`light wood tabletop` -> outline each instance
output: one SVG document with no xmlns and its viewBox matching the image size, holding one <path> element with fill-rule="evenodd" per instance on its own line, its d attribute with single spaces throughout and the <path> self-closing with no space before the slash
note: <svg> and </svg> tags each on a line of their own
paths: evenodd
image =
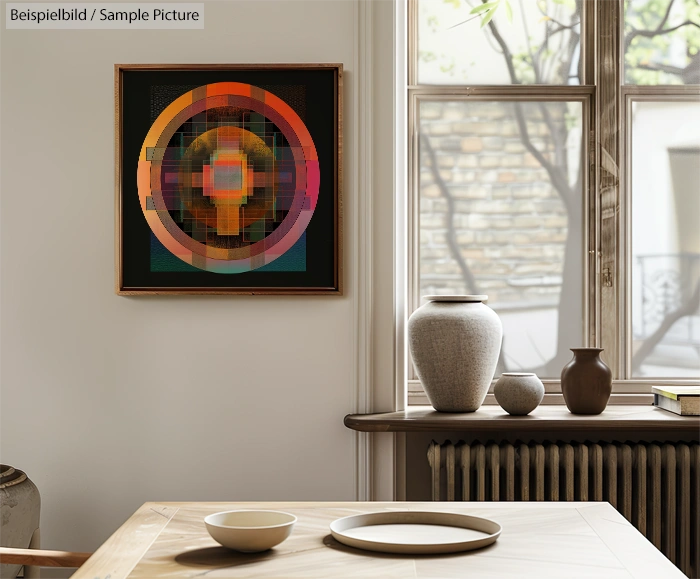
<svg viewBox="0 0 700 579">
<path fill-rule="evenodd" d="M 206 577 L 212 578 L 255 577 L 317 577 L 321 578 L 352 577 L 372 578 L 389 577 L 446 578 L 450 577 L 507 578 L 618 578 L 681 579 L 685 576 L 608 503 L 554 502 L 529 503 L 509 502 L 432 502 L 422 503 L 302 502 L 226 503 L 185 502 L 181 503 L 145 503 L 113 534 L 74 575 L 73 579 L 142 579 Z M 373 553 L 344 546 L 330 536 L 329 525 L 335 519 L 353 514 L 385 510 L 412 510 L 457 512 L 490 518 L 502 524 L 503 533 L 495 544 L 480 550 L 458 554 L 413 556 Z M 298 517 L 293 533 L 286 541 L 269 551 L 256 554 L 242 554 L 220 547 L 207 533 L 203 520 L 207 514 L 234 509 L 267 509 L 288 511 Z"/>
</svg>

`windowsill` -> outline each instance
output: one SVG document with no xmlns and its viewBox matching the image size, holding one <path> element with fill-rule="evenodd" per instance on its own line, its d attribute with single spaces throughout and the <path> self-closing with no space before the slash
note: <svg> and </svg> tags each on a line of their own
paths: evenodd
<svg viewBox="0 0 700 579">
<path fill-rule="evenodd" d="M 653 395 L 650 388 L 655 385 L 689 385 L 700 386 L 700 381 L 683 379 L 654 378 L 652 382 L 650 379 L 613 380 L 612 392 L 607 406 L 616 405 L 645 406 L 653 404 Z M 545 389 L 545 395 L 540 405 L 555 405 L 564 406 L 565 402 L 561 391 L 560 380 L 554 379 L 542 379 Z M 421 383 L 417 380 L 410 379 L 407 384 L 407 403 L 410 407 L 431 405 Z M 486 397 L 483 405 L 498 405 L 492 392 L 497 380 L 493 380 Z"/>
<path fill-rule="evenodd" d="M 609 405 L 602 414 L 590 416 L 571 414 L 564 405 L 542 405 L 526 416 L 510 416 L 498 406 L 484 406 L 474 413 L 439 413 L 429 406 L 413 406 L 404 411 L 385 413 L 347 415 L 344 420 L 345 426 L 356 431 L 369 432 L 466 432 L 475 436 L 486 434 L 493 436 L 543 435 L 547 434 L 581 436 L 590 438 L 620 436 L 622 441 L 631 440 L 645 440 L 652 436 L 654 440 L 681 439 L 698 440 L 700 436 L 700 416 L 680 416 L 649 405 Z"/>
</svg>

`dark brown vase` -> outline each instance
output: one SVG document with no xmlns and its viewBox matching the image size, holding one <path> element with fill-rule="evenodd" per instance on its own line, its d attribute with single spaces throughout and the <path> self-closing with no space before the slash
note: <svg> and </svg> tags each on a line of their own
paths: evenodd
<svg viewBox="0 0 700 579">
<path fill-rule="evenodd" d="M 581 414 L 596 415 L 602 413 L 608 402 L 612 389 L 612 373 L 610 369 L 600 358 L 601 348 L 570 348 L 574 354 L 573 359 L 563 368 L 561 376 L 561 386 L 564 399 L 569 411 L 575 414 Z"/>
</svg>

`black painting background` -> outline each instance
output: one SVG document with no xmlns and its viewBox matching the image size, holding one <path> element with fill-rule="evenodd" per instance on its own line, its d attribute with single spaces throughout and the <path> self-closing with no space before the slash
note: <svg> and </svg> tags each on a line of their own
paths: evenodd
<svg viewBox="0 0 700 579">
<path fill-rule="evenodd" d="M 296 69 L 279 71 L 170 71 L 126 70 L 122 72 L 122 289 L 175 288 L 281 288 L 288 287 L 311 288 L 334 288 L 336 266 L 334 253 L 335 225 L 335 210 L 334 177 L 337 171 L 334 139 L 336 92 L 335 70 Z M 305 272 L 262 272 L 254 271 L 237 274 L 219 274 L 205 271 L 191 272 L 150 272 L 150 229 L 140 207 L 136 179 L 139 153 L 151 125 L 151 87 L 155 85 L 194 85 L 199 86 L 217 82 L 239 82 L 260 86 L 275 94 L 274 85 L 304 85 L 306 89 L 306 109 L 303 119 L 317 149 L 320 169 L 320 184 L 318 204 L 306 231 L 307 268 Z"/>
</svg>

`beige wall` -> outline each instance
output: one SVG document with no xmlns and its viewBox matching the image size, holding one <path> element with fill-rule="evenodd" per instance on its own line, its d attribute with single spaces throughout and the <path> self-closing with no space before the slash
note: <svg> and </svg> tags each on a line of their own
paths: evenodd
<svg viewBox="0 0 700 579">
<path fill-rule="evenodd" d="M 355 471 L 353 434 L 342 426 L 342 416 L 354 409 L 356 371 L 356 161 L 354 157 L 356 20 L 353 1 L 207 2 L 204 31 L 6 31 L 2 22 L 1 65 L 2 164 L 0 209 L 1 317 L 0 460 L 26 470 L 43 493 L 42 530 L 45 547 L 84 550 L 94 549 L 141 503 L 148 500 L 354 499 Z M 346 294 L 343 298 L 241 297 L 125 298 L 113 294 L 113 63 L 149 62 L 313 62 L 342 62 L 345 67 L 345 248 Z M 374 165 L 391 165 L 391 149 L 376 154 Z M 251 22 L 265 22 L 264 37 L 260 32 Z M 381 57 L 391 73 L 391 53 Z M 391 324 L 390 311 L 382 319 Z"/>
</svg>

